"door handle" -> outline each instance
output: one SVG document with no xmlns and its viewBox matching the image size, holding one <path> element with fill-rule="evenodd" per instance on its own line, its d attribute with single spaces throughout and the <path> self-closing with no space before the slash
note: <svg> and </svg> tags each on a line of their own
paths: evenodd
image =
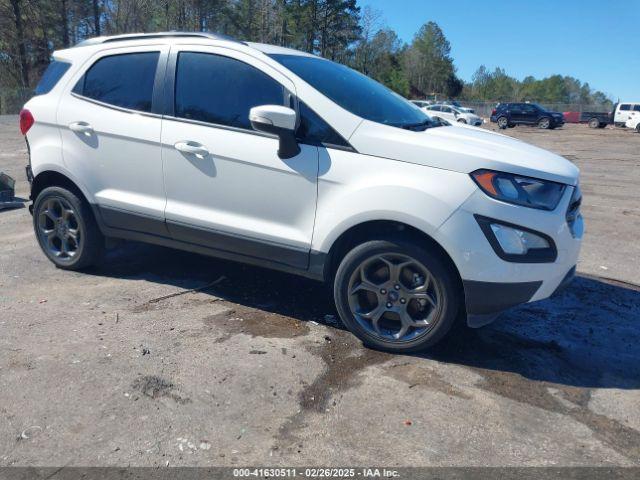
<svg viewBox="0 0 640 480">
<path fill-rule="evenodd" d="M 79 122 L 74 122 L 70 124 L 69 125 L 69 129 L 75 132 L 79 133 L 83 133 L 88 136 L 92 134 L 94 131 L 92 127 L 89 123 L 82 121 L 77 121 Z"/>
<path fill-rule="evenodd" d="M 202 145 L 196 142 L 190 141 L 180 141 L 174 144 L 175 149 L 184 153 L 192 154 L 203 158 L 209 154 L 208 149 Z"/>
</svg>

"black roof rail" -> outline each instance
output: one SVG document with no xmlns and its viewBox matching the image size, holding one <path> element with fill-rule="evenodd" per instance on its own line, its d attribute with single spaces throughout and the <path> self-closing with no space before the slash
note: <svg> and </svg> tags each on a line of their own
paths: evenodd
<svg viewBox="0 0 640 480">
<path fill-rule="evenodd" d="M 171 32 L 138 33 L 96 37 L 85 40 L 75 45 L 76 47 L 93 45 L 123 41 L 138 40 L 162 38 L 181 37 L 206 38 L 214 40 L 225 40 L 245 44 L 245 43 L 227 35 L 208 32 L 183 32 L 173 31 Z"/>
</svg>

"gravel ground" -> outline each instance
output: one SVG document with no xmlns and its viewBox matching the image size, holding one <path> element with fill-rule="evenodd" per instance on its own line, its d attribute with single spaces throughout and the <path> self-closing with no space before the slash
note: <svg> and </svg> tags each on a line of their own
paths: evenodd
<svg viewBox="0 0 640 480">
<path fill-rule="evenodd" d="M 287 465 L 491 466 L 516 465 L 640 465 L 640 241 L 640 135 L 618 129 L 592 130 L 580 124 L 552 131 L 520 127 L 505 132 L 566 156 L 581 168 L 587 231 L 577 280 L 559 297 L 510 310 L 491 326 L 465 333 L 424 356 L 395 356 L 365 349 L 339 325 L 327 291 L 320 285 L 300 278 L 152 246 L 129 243 L 111 252 L 103 266 L 81 274 L 54 269 L 37 248 L 27 208 L 0 212 L 0 466 L 29 465 L 174 466 Z M 17 130 L 17 117 L 0 117 L 0 169 L 17 178 L 17 196 L 28 197 L 28 186 L 23 175 L 27 149 Z"/>
</svg>

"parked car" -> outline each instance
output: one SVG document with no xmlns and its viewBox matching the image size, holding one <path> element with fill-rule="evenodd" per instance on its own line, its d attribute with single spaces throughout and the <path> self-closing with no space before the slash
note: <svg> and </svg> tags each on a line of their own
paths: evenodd
<svg viewBox="0 0 640 480">
<path fill-rule="evenodd" d="M 602 112 L 580 112 L 579 123 L 586 123 L 591 128 L 603 128 L 610 124 L 611 124 L 612 113 Z"/>
<path fill-rule="evenodd" d="M 562 113 L 548 111 L 542 107 L 534 103 L 500 103 L 492 112 L 490 119 L 491 122 L 497 123 L 500 128 L 512 127 L 516 125 L 536 125 L 540 128 L 547 129 L 552 129 L 564 125 L 564 119 Z"/>
<path fill-rule="evenodd" d="M 410 100 L 411 102 L 412 103 L 421 108 L 431 105 L 433 102 L 426 100 Z"/>
<path fill-rule="evenodd" d="M 453 123 L 455 122 L 475 126 L 480 126 L 483 122 L 482 118 L 472 113 L 465 112 L 449 105 L 432 105 L 424 107 L 425 112 L 432 117 L 438 117 Z"/>
<path fill-rule="evenodd" d="M 475 113 L 475 110 L 472 108 L 462 106 L 459 101 L 453 100 L 446 100 L 438 103 L 455 107 L 457 110 L 468 113 Z"/>
<path fill-rule="evenodd" d="M 628 128 L 635 129 L 639 134 L 640 132 L 640 112 L 636 111 L 632 111 L 628 119 L 625 124 L 626 128 Z"/>
<path fill-rule="evenodd" d="M 174 32 L 96 38 L 56 53 L 36 96 L 29 100 L 20 114 L 20 128 L 29 145 L 27 176 L 30 181 L 34 232 L 43 253 L 59 268 L 77 271 L 99 262 L 107 237 L 137 240 L 276 269 L 330 283 L 338 312 L 344 324 L 368 346 L 399 352 L 422 350 L 439 342 L 461 318 L 472 326 L 482 326 L 508 307 L 549 297 L 573 276 L 583 233 L 577 167 L 560 156 L 509 137 L 478 129 L 441 126 L 414 105 L 373 80 L 342 65 L 302 52 L 269 45 L 239 42 L 211 34 Z M 296 302 L 295 290 L 287 301 Z"/>
<path fill-rule="evenodd" d="M 620 102 L 614 106 L 613 117 L 614 125 L 618 127 L 625 127 L 627 121 L 631 115 L 632 112 L 640 112 L 640 102 Z"/>
</svg>

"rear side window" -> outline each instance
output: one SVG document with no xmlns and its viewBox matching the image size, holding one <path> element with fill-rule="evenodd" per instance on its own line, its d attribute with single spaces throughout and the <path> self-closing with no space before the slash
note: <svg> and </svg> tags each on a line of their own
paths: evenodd
<svg viewBox="0 0 640 480">
<path fill-rule="evenodd" d="M 637 111 L 640 112 L 640 104 L 637 104 L 633 106 L 633 111 Z"/>
<path fill-rule="evenodd" d="M 220 125 L 252 130 L 249 119 L 249 112 L 252 107 L 269 104 L 284 105 L 284 89 L 282 85 L 259 70 L 243 62 L 227 57 L 212 54 L 192 52 L 183 52 L 178 55 L 175 90 L 175 116 Z"/>
<path fill-rule="evenodd" d="M 300 124 L 296 133 L 296 136 L 301 142 L 316 145 L 338 146 L 349 147 L 349 144 L 325 121 L 302 101 L 299 101 Z"/>
<path fill-rule="evenodd" d="M 49 65 L 43 74 L 41 79 L 34 91 L 35 95 L 42 95 L 50 92 L 70 67 L 70 63 L 53 60 Z"/>
<path fill-rule="evenodd" d="M 624 104 L 620 106 L 620 110 L 623 111 L 630 111 L 631 109 L 631 105 L 627 104 Z"/>
<path fill-rule="evenodd" d="M 73 91 L 85 97 L 118 107 L 147 112 L 151 111 L 153 88 L 159 56 L 159 52 L 144 52 L 140 53 L 121 54 L 104 57 L 92 65 L 74 88 Z"/>
</svg>

